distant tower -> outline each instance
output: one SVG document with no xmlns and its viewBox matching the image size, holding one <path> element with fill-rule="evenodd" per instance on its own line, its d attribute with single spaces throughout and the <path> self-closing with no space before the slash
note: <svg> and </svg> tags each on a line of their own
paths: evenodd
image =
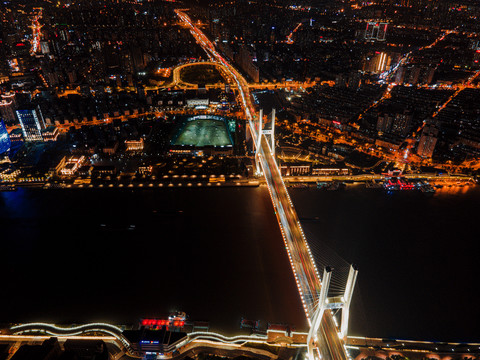
<svg viewBox="0 0 480 360">
<path fill-rule="evenodd" d="M 33 108 L 18 110 L 16 112 L 17 116 L 20 123 L 25 141 L 43 141 L 41 132 L 45 127 L 45 123 L 39 106 L 35 107 L 37 108 Z"/>
</svg>

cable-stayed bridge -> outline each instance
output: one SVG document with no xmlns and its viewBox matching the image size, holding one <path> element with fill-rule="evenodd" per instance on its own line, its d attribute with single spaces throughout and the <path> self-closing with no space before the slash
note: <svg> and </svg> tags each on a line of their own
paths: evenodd
<svg viewBox="0 0 480 360">
<path fill-rule="evenodd" d="M 188 27 L 199 45 L 204 49 L 211 61 L 223 66 L 227 74 L 236 82 L 239 94 L 239 101 L 243 107 L 255 148 L 257 172 L 264 175 L 272 201 L 304 309 L 310 328 L 308 339 L 308 354 L 310 359 L 347 360 L 348 356 L 344 341 L 347 329 L 349 308 L 357 271 L 351 266 L 343 297 L 328 298 L 328 290 L 332 272 L 327 266 L 323 271 L 323 277 L 319 273 L 296 212 L 285 185 L 275 159 L 274 136 L 275 112 L 272 112 L 272 128 L 267 130 L 263 126 L 263 111 L 256 117 L 247 81 L 222 55 L 217 52 L 214 45 L 182 10 L 175 10 L 183 25 Z M 342 308 L 342 325 L 340 330 L 333 315 L 332 310 Z"/>
</svg>

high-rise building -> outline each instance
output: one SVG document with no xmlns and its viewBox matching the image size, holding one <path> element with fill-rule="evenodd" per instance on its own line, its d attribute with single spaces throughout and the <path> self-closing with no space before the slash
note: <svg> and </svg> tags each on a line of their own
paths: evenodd
<svg viewBox="0 0 480 360">
<path fill-rule="evenodd" d="M 7 124 L 11 124 L 15 123 L 16 118 L 15 115 L 13 103 L 6 100 L 1 100 L 0 103 L 0 118 L 4 120 Z"/>
<path fill-rule="evenodd" d="M 428 85 L 432 83 L 435 73 L 436 69 L 432 67 L 425 66 L 419 65 L 411 65 L 407 66 L 400 66 L 397 70 L 395 78 L 395 83 L 399 85 L 406 83 L 414 85 L 424 84 Z"/>
<path fill-rule="evenodd" d="M 249 75 L 254 82 L 259 82 L 259 68 L 255 65 L 253 61 L 256 56 L 245 46 L 241 46 L 235 58 L 236 63 L 241 67 L 243 71 Z"/>
<path fill-rule="evenodd" d="M 1 95 L 1 100 L 3 100 L 7 102 L 11 102 L 15 110 L 18 106 L 17 100 L 16 98 L 16 94 L 13 92 L 7 92 Z"/>
<path fill-rule="evenodd" d="M 413 66 L 410 70 L 409 76 L 408 79 L 408 83 L 413 85 L 417 85 L 419 82 L 420 77 L 421 73 L 421 68 L 417 66 Z"/>
<path fill-rule="evenodd" d="M 473 62 L 473 66 L 480 66 L 480 49 L 477 49 L 474 53 Z"/>
<path fill-rule="evenodd" d="M 72 84 L 76 82 L 77 80 L 77 76 L 75 70 L 71 69 L 73 70 L 67 72 L 68 77 L 70 85 L 71 84 Z"/>
<path fill-rule="evenodd" d="M 4 122 L 0 119 L 0 155 L 4 154 L 9 151 L 11 143 L 10 142 L 10 138 Z"/>
<path fill-rule="evenodd" d="M 42 54 L 46 55 L 50 54 L 50 49 L 49 45 L 47 41 L 41 41 L 40 44 L 40 46 Z"/>
<path fill-rule="evenodd" d="M 373 39 L 374 37 L 374 30 L 376 23 L 372 22 L 368 22 L 365 31 L 365 39 L 368 40 Z"/>
<path fill-rule="evenodd" d="M 394 119 L 392 127 L 392 133 L 402 136 L 406 136 L 408 133 L 411 127 L 412 115 L 407 111 L 402 112 L 404 113 L 396 113 Z"/>
<path fill-rule="evenodd" d="M 344 74 L 337 74 L 335 78 L 335 86 L 338 87 L 345 88 L 347 85 L 346 79 Z"/>
<path fill-rule="evenodd" d="M 6 123 L 10 125 L 16 123 L 15 111 L 18 106 L 16 96 L 14 92 L 6 92 L 0 96 L 1 100 L 0 101 L 0 116 Z"/>
<path fill-rule="evenodd" d="M 431 125 L 426 125 L 423 130 L 422 133 L 417 151 L 417 154 L 425 158 L 429 158 L 432 157 L 437 141 L 438 131 L 435 126 Z"/>
<path fill-rule="evenodd" d="M 378 26 L 378 30 L 376 39 L 379 41 L 385 41 L 386 37 L 386 35 L 388 24 L 386 23 L 379 23 Z"/>
<path fill-rule="evenodd" d="M 398 85 L 402 85 L 404 82 L 406 72 L 404 66 L 400 66 L 397 70 L 395 77 L 395 83 Z"/>
<path fill-rule="evenodd" d="M 373 40 L 381 41 L 385 41 L 386 37 L 387 27 L 388 29 L 388 23 L 380 22 L 381 23 L 373 22 L 368 22 L 365 31 L 365 39 L 368 40 L 375 41 Z"/>
<path fill-rule="evenodd" d="M 354 71 L 350 73 L 348 79 L 348 88 L 355 90 L 357 90 L 361 85 L 362 81 L 362 77 L 361 73 L 357 71 Z"/>
<path fill-rule="evenodd" d="M 383 52 L 378 52 L 378 50 L 375 54 L 367 56 L 364 60 L 363 65 L 363 70 L 369 72 L 376 74 L 384 71 L 389 69 L 392 59 L 387 53 Z"/>
<path fill-rule="evenodd" d="M 435 73 L 436 69 L 435 68 L 427 67 L 425 71 L 424 77 L 422 82 L 428 85 L 429 85 L 432 83 Z"/>
<path fill-rule="evenodd" d="M 380 133 L 389 133 L 391 130 L 393 122 L 393 117 L 388 114 L 380 115 L 377 119 L 377 131 Z"/>
<path fill-rule="evenodd" d="M 475 50 L 475 51 L 480 50 L 480 40 L 475 39 L 470 41 L 470 49 Z"/>
<path fill-rule="evenodd" d="M 24 109 L 20 109 L 16 111 L 17 116 L 20 123 L 25 141 L 43 141 L 41 130 L 45 128 L 45 123 L 40 108 L 37 106 L 36 108 Z"/>
</svg>

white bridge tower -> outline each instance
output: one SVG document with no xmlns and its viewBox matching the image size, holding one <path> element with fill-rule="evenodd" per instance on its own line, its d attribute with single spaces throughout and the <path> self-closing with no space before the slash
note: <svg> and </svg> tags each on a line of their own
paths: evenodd
<svg viewBox="0 0 480 360">
<path fill-rule="evenodd" d="M 264 124 L 263 121 L 263 109 L 260 109 L 259 116 L 258 129 L 256 129 L 256 135 L 257 133 L 255 148 L 255 154 L 256 174 L 259 175 L 262 173 L 262 168 L 261 170 L 259 155 L 260 157 L 260 150 L 261 146 L 262 136 L 269 136 L 266 138 L 269 143 L 270 152 L 274 158 L 275 154 L 275 126 L 276 110 L 272 108 L 271 117 L 271 129 L 263 129 Z"/>
<path fill-rule="evenodd" d="M 329 267 L 325 267 L 323 275 L 322 284 L 315 312 L 313 313 L 310 330 L 307 339 L 308 356 L 310 360 L 315 360 L 321 358 L 320 351 L 317 345 L 320 339 L 318 338 L 321 336 L 319 332 L 321 323 L 325 310 L 330 310 L 341 309 L 341 323 L 339 331 L 339 335 L 342 339 L 346 338 L 348 330 L 349 313 L 351 301 L 358 271 L 352 264 L 349 269 L 349 273 L 343 296 L 327 297 L 330 283 L 332 269 Z"/>
</svg>

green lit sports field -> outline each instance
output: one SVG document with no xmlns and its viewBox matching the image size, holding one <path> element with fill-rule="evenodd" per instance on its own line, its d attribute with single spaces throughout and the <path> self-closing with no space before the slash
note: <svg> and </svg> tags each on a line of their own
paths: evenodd
<svg viewBox="0 0 480 360">
<path fill-rule="evenodd" d="M 224 121 L 205 119 L 201 119 L 197 120 L 188 121 L 175 141 L 174 145 L 188 145 L 197 147 L 212 146 L 222 146 L 233 145 L 230 140 Z"/>
</svg>

